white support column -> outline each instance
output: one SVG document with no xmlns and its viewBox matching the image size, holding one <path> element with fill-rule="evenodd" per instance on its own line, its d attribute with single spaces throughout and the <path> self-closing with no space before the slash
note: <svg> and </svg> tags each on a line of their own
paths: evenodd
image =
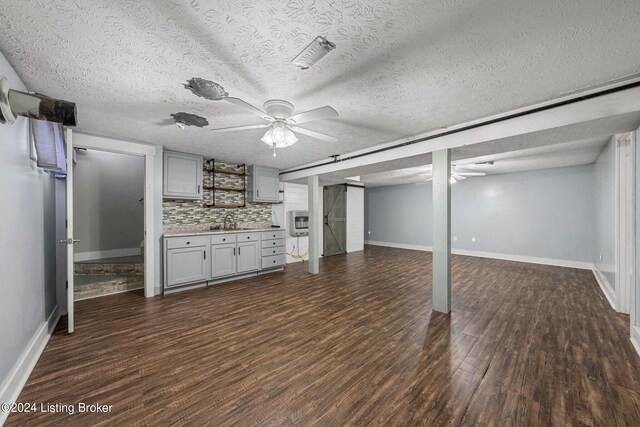
<svg viewBox="0 0 640 427">
<path fill-rule="evenodd" d="M 322 214 L 319 210 L 319 184 L 318 175 L 307 177 L 308 183 L 308 200 L 309 222 L 309 251 L 308 270 L 310 274 L 319 274 L 319 239 L 320 223 Z"/>
<path fill-rule="evenodd" d="M 433 281 L 432 290 L 433 310 L 448 314 L 451 310 L 451 212 L 450 179 L 451 157 L 449 148 L 433 152 L 433 261 Z"/>
</svg>

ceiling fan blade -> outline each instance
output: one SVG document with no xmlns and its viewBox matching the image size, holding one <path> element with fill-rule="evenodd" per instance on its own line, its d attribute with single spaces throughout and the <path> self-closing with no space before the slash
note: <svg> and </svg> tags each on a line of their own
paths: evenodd
<svg viewBox="0 0 640 427">
<path fill-rule="evenodd" d="M 222 133 L 223 132 L 236 131 L 254 129 L 265 128 L 271 125 L 267 124 L 258 124 L 260 125 L 255 125 L 241 126 L 224 128 L 212 129 L 209 131 L 214 132 L 218 132 Z"/>
<path fill-rule="evenodd" d="M 338 112 L 333 108 L 329 106 L 325 106 L 319 108 L 296 114 L 288 118 L 288 120 L 296 124 L 299 124 L 312 121 L 325 119 L 334 118 L 339 116 Z"/>
<path fill-rule="evenodd" d="M 486 173 L 482 172 L 454 172 L 456 175 L 468 177 L 477 176 L 486 176 Z"/>
<path fill-rule="evenodd" d="M 317 132 L 295 126 L 291 126 L 290 129 L 293 131 L 321 140 L 327 142 L 335 142 L 339 141 L 338 138 L 337 138 Z"/>
<path fill-rule="evenodd" d="M 256 107 L 239 98 L 231 97 L 224 97 L 223 99 L 260 117 L 266 120 L 270 119 L 270 117 L 267 113 Z"/>
</svg>

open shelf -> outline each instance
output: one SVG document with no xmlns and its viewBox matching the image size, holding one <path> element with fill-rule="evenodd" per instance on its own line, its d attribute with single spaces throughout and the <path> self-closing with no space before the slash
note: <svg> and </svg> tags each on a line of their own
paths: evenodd
<svg viewBox="0 0 640 427">
<path fill-rule="evenodd" d="M 204 206 L 214 208 L 241 208 L 246 207 L 246 182 L 247 172 L 245 164 L 233 165 L 237 168 L 242 168 L 242 170 L 228 169 L 220 167 L 216 167 L 215 159 L 210 159 L 205 162 L 204 172 L 209 173 L 211 184 L 203 188 L 211 192 L 211 202 L 204 203 Z M 239 182 L 232 182 L 226 183 L 232 185 L 215 185 L 215 174 L 221 174 L 235 176 L 242 180 L 240 187 Z M 238 197 L 237 195 L 226 201 L 238 202 L 242 201 L 242 203 L 222 203 L 216 202 L 216 191 L 238 193 Z M 223 164 L 219 164 L 221 167 Z"/>
</svg>

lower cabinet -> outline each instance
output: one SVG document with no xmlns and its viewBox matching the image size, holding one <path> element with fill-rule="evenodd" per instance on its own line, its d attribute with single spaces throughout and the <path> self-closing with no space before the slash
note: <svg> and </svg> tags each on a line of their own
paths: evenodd
<svg viewBox="0 0 640 427">
<path fill-rule="evenodd" d="M 206 265 L 207 247 L 206 246 L 192 246 L 188 247 L 167 249 L 165 258 L 166 268 L 165 287 L 172 287 L 197 282 L 203 281 L 207 279 L 207 270 Z"/>
<path fill-rule="evenodd" d="M 251 271 L 255 271 L 259 269 L 258 260 L 259 259 L 258 252 L 258 242 L 238 242 L 238 273 L 243 273 Z"/>
<path fill-rule="evenodd" d="M 236 276 L 272 270 L 284 267 L 286 261 L 284 231 L 280 230 L 272 232 L 262 232 L 219 233 L 208 235 L 164 237 L 164 257 L 165 263 L 164 285 L 165 289 L 211 281 L 229 280 Z"/>
<path fill-rule="evenodd" d="M 219 244 L 211 246 L 211 277 L 216 278 L 236 274 L 236 243 L 229 243 L 227 244 Z"/>
</svg>

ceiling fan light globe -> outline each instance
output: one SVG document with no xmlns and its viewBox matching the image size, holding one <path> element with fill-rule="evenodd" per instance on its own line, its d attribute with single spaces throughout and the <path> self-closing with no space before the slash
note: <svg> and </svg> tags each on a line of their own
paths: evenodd
<svg viewBox="0 0 640 427">
<path fill-rule="evenodd" d="M 286 128 L 284 132 L 285 140 L 285 146 L 289 146 L 293 145 L 298 142 L 298 138 L 296 136 L 290 129 Z"/>
<path fill-rule="evenodd" d="M 270 127 L 265 133 L 264 135 L 261 139 L 261 141 L 270 146 L 273 146 L 274 144 L 273 133 L 273 128 Z"/>
</svg>

